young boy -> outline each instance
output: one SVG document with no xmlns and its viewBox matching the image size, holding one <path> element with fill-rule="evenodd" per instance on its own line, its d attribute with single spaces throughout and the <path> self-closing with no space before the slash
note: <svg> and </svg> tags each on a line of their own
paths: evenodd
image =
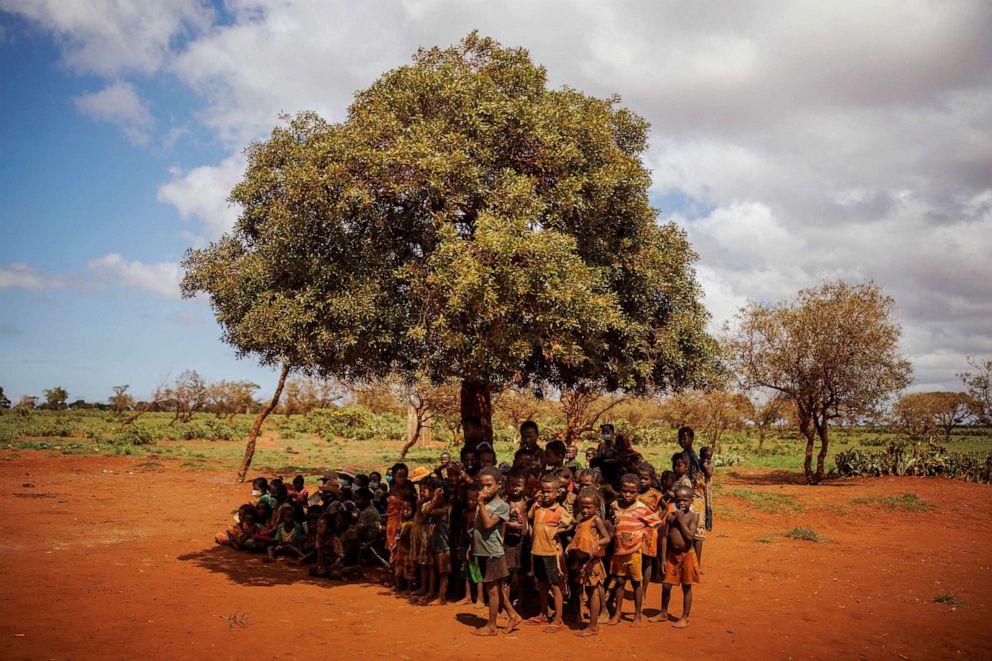
<svg viewBox="0 0 992 661">
<path fill-rule="evenodd" d="M 663 505 L 662 493 L 655 488 L 656 478 L 656 472 L 652 464 L 643 462 L 638 465 L 639 485 L 639 494 L 637 499 L 646 505 L 653 512 L 658 512 Z M 642 548 L 644 585 L 644 590 L 650 584 L 658 554 L 658 529 L 650 528 L 645 530 Z"/>
<path fill-rule="evenodd" d="M 566 550 L 566 554 L 572 556 L 576 561 L 579 582 L 582 586 L 589 605 L 589 627 L 575 634 L 581 637 L 593 636 L 598 634 L 599 619 L 602 605 L 602 584 L 605 577 L 605 571 L 601 559 L 610 539 L 605 523 L 599 515 L 601 506 L 598 492 L 591 488 L 584 488 L 580 491 L 577 501 L 580 519 L 576 527 L 574 538 Z"/>
<path fill-rule="evenodd" d="M 553 472 L 557 469 L 563 467 L 563 463 L 566 455 L 566 446 L 561 440 L 555 440 L 548 443 L 544 451 L 544 462 L 545 468 L 544 472 Z"/>
<path fill-rule="evenodd" d="M 635 610 L 632 625 L 636 627 L 641 626 L 643 591 L 642 554 L 643 539 L 645 530 L 658 527 L 662 522 L 660 517 L 637 499 L 640 481 L 638 475 L 627 473 L 621 477 L 619 494 L 613 509 L 615 547 L 610 570 L 610 574 L 617 579 L 614 590 L 615 610 L 608 624 L 615 625 L 620 623 L 626 582 L 630 580 L 634 593 Z"/>
<path fill-rule="evenodd" d="M 480 490 L 479 501 L 473 528 L 473 555 L 478 560 L 488 598 L 489 616 L 486 626 L 473 631 L 473 635 L 488 636 L 497 636 L 496 621 L 500 608 L 509 616 L 509 622 L 503 633 L 512 632 L 519 626 L 521 619 L 510 603 L 508 586 L 506 580 L 508 574 L 503 549 L 503 535 L 505 523 L 509 516 L 510 506 L 497 495 L 503 482 L 503 475 L 494 467 L 488 467 L 479 471 Z"/>
<path fill-rule="evenodd" d="M 481 590 L 477 587 L 482 581 L 477 559 L 473 556 L 472 551 L 475 521 L 479 499 L 479 486 L 472 484 L 467 486 L 465 490 L 464 507 L 461 513 L 461 519 L 459 528 L 461 532 L 461 542 L 459 548 L 460 574 L 464 582 L 464 597 L 456 604 L 465 605 L 473 603 L 473 589 L 476 591 L 474 602 L 477 606 L 482 600 Z"/>
<path fill-rule="evenodd" d="M 563 595 L 562 590 L 565 578 L 559 570 L 560 545 L 557 537 L 572 527 L 573 517 L 558 501 L 559 491 L 559 480 L 551 473 L 541 478 L 538 499 L 529 511 L 528 518 L 531 524 L 531 554 L 533 570 L 539 596 L 541 614 L 528 620 L 527 624 L 544 625 L 544 633 L 555 633 L 564 629 L 563 616 Z M 549 587 L 554 601 L 554 616 L 549 624 L 548 611 L 548 595 Z"/>
<path fill-rule="evenodd" d="M 661 612 L 650 621 L 665 621 L 669 620 L 668 611 L 673 585 L 681 584 L 684 597 L 682 616 L 672 625 L 676 628 L 687 628 L 692 604 L 692 585 L 701 582 L 693 542 L 700 516 L 690 508 L 693 496 L 692 490 L 684 485 L 676 487 L 675 494 L 676 510 L 667 514 L 666 519 L 667 534 L 662 537 L 662 551 L 665 571 L 661 603 Z"/>
<path fill-rule="evenodd" d="M 703 517 L 705 513 L 705 478 L 701 470 L 694 472 L 685 452 L 673 455 L 673 468 L 676 475 L 675 489 L 681 486 L 687 487 L 694 493 L 691 506 L 693 511 Z M 704 525 L 700 525 L 696 530 L 693 542 L 698 562 L 701 568 L 703 544 L 706 538 L 706 530 Z"/>
<path fill-rule="evenodd" d="M 506 477 L 506 499 L 510 509 L 510 513 L 504 529 L 504 555 L 507 564 L 511 593 L 516 592 L 518 603 L 522 603 L 523 573 L 523 555 L 525 538 L 528 534 L 528 504 L 524 494 L 526 479 L 523 473 L 512 468 Z"/>
<path fill-rule="evenodd" d="M 704 488 L 705 510 L 704 527 L 708 533 L 712 531 L 713 523 L 713 509 L 712 494 L 713 474 L 712 455 L 713 457 L 712 447 L 707 446 L 700 449 L 700 457 L 702 472 L 704 479 Z"/>
</svg>

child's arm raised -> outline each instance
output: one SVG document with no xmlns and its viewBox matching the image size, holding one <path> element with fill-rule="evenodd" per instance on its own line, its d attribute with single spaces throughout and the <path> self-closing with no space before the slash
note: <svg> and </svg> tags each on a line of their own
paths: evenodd
<svg viewBox="0 0 992 661">
<path fill-rule="evenodd" d="M 497 526 L 502 519 L 488 503 L 481 503 L 480 501 L 478 508 L 478 515 L 481 519 L 485 529 L 489 530 Z"/>
</svg>

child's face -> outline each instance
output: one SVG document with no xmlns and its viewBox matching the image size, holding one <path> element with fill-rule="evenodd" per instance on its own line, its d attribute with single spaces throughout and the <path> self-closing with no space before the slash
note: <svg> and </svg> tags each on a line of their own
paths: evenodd
<svg viewBox="0 0 992 661">
<path fill-rule="evenodd" d="M 513 467 L 523 471 L 528 472 L 532 469 L 534 457 L 530 454 L 524 453 L 515 456 Z"/>
<path fill-rule="evenodd" d="M 592 476 L 587 474 L 583 474 L 580 478 L 579 482 L 580 482 L 581 487 L 585 488 L 587 487 L 592 489 L 595 485 Z"/>
<path fill-rule="evenodd" d="M 479 491 L 476 489 L 471 489 L 466 492 L 466 508 L 468 511 L 472 511 L 476 509 L 478 504 L 479 495 Z"/>
<path fill-rule="evenodd" d="M 401 487 L 405 485 L 407 481 L 408 477 L 408 472 L 406 469 L 400 468 L 393 473 L 393 482 L 397 487 Z"/>
<path fill-rule="evenodd" d="M 582 521 L 589 519 L 597 513 L 597 508 L 595 500 L 591 497 L 581 497 L 579 500 L 579 510 Z"/>
<path fill-rule="evenodd" d="M 640 490 L 642 494 L 647 491 L 652 485 L 653 479 L 653 475 L 649 472 L 651 471 L 643 470 L 639 472 Z"/>
<path fill-rule="evenodd" d="M 401 508 L 402 518 L 410 518 L 413 514 L 413 504 L 408 501 L 403 501 Z"/>
<path fill-rule="evenodd" d="M 587 462 L 591 462 L 595 458 L 596 454 L 596 449 L 591 447 L 586 450 L 585 455 Z"/>
<path fill-rule="evenodd" d="M 287 508 L 283 510 L 280 516 L 280 522 L 286 525 L 291 524 L 294 519 L 294 515 L 292 510 Z"/>
<path fill-rule="evenodd" d="M 480 468 L 490 467 L 496 465 L 496 455 L 491 452 L 484 452 L 479 455 L 479 462 Z"/>
<path fill-rule="evenodd" d="M 683 435 L 679 440 L 679 445 L 684 449 L 691 449 L 693 444 L 693 439 L 687 435 Z"/>
<path fill-rule="evenodd" d="M 692 492 L 687 489 L 679 488 L 675 494 L 675 502 L 678 509 L 683 512 L 688 512 L 692 499 Z"/>
<path fill-rule="evenodd" d="M 241 518 L 245 525 L 254 525 L 256 522 L 256 515 L 251 511 L 245 511 Z"/>
<path fill-rule="evenodd" d="M 328 532 L 328 522 L 326 518 L 320 517 L 317 522 L 316 528 L 318 536 L 325 536 Z"/>
<path fill-rule="evenodd" d="M 362 510 L 367 508 L 370 504 L 370 500 L 363 495 L 355 495 L 355 503 L 358 509 Z"/>
<path fill-rule="evenodd" d="M 462 462 L 465 466 L 467 470 L 473 470 L 479 466 L 479 455 L 474 452 L 466 452 L 462 457 Z"/>
<path fill-rule="evenodd" d="M 555 481 L 548 482 L 542 481 L 540 485 L 539 499 L 542 506 L 550 506 L 557 501 L 559 490 L 559 486 L 556 479 Z"/>
<path fill-rule="evenodd" d="M 688 470 L 687 464 L 683 461 L 677 461 L 673 466 L 673 470 L 677 478 L 686 474 Z"/>
<path fill-rule="evenodd" d="M 666 491 L 671 491 L 674 485 L 675 479 L 674 474 L 670 473 L 666 473 L 661 480 L 661 484 L 662 488 Z"/>
<path fill-rule="evenodd" d="M 509 497 L 516 498 L 520 497 L 523 493 L 525 486 L 525 481 L 521 478 L 512 478 L 507 481 L 506 490 Z"/>
<path fill-rule="evenodd" d="M 302 491 L 305 483 L 303 478 L 295 478 L 293 481 L 293 485 L 297 492 Z"/>
<path fill-rule="evenodd" d="M 574 445 L 568 445 L 566 452 L 566 457 L 569 461 L 574 460 L 577 456 L 578 452 L 578 448 Z"/>
<path fill-rule="evenodd" d="M 530 446 L 536 445 L 539 432 L 531 427 L 526 427 L 521 433 L 521 445 Z"/>
<path fill-rule="evenodd" d="M 451 459 L 450 458 L 450 454 L 445 452 L 440 455 L 440 466 L 446 466 L 450 463 Z"/>
<path fill-rule="evenodd" d="M 480 490 L 479 495 L 483 500 L 487 501 L 495 497 L 497 493 L 499 484 L 495 478 L 491 475 L 483 475 L 480 479 Z"/>
<path fill-rule="evenodd" d="M 622 506 L 626 507 L 633 504 L 638 494 L 638 485 L 634 483 L 626 482 L 621 484 L 618 500 Z"/>
</svg>

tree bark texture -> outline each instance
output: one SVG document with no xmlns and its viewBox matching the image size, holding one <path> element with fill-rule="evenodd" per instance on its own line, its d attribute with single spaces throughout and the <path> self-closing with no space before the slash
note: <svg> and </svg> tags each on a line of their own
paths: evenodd
<svg viewBox="0 0 992 661">
<path fill-rule="evenodd" d="M 283 365 L 275 392 L 271 401 L 259 412 L 254 423 L 247 442 L 243 459 L 238 472 L 238 481 L 243 483 L 251 464 L 255 449 L 258 436 L 265 419 L 277 407 L 290 367 L 288 363 Z"/>
</svg>

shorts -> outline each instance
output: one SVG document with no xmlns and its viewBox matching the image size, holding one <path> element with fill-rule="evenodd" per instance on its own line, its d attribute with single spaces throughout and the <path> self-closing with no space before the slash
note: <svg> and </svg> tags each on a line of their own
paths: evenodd
<svg viewBox="0 0 992 661">
<path fill-rule="evenodd" d="M 559 569 L 558 556 L 544 556 L 532 554 L 532 562 L 535 581 L 542 582 L 554 586 L 560 586 L 562 583 L 562 577 Z"/>
<path fill-rule="evenodd" d="M 644 531 L 641 551 L 643 556 L 650 558 L 656 556 L 658 552 L 658 530 L 655 528 L 649 528 Z"/>
<path fill-rule="evenodd" d="M 481 575 L 484 583 L 492 583 L 507 578 L 509 574 L 504 556 L 495 557 L 481 556 L 475 556 L 478 562 Z"/>
<path fill-rule="evenodd" d="M 472 558 L 462 561 L 460 569 L 460 575 L 462 579 L 477 584 L 483 582 L 483 576 L 477 558 L 471 557 Z"/>
<path fill-rule="evenodd" d="M 445 550 L 433 554 L 436 568 L 439 574 L 450 574 L 452 571 L 451 555 L 450 550 Z"/>
<path fill-rule="evenodd" d="M 522 542 L 516 545 L 504 547 L 504 555 L 509 573 L 514 574 L 520 572 L 523 568 L 522 554 L 523 548 Z"/>
<path fill-rule="evenodd" d="M 597 558 L 589 562 L 582 565 L 578 576 L 580 584 L 586 587 L 594 587 L 600 585 L 605 581 L 606 575 L 605 569 L 601 560 Z"/>
<path fill-rule="evenodd" d="M 614 555 L 611 560 L 610 569 L 610 574 L 619 577 L 626 577 L 633 581 L 639 582 L 643 580 L 642 565 L 642 555 L 639 551 L 625 555 Z"/>
<path fill-rule="evenodd" d="M 701 583 L 697 558 L 694 549 L 690 548 L 687 552 L 677 553 L 669 551 L 665 559 L 663 584 L 671 585 L 688 585 Z"/>
</svg>

